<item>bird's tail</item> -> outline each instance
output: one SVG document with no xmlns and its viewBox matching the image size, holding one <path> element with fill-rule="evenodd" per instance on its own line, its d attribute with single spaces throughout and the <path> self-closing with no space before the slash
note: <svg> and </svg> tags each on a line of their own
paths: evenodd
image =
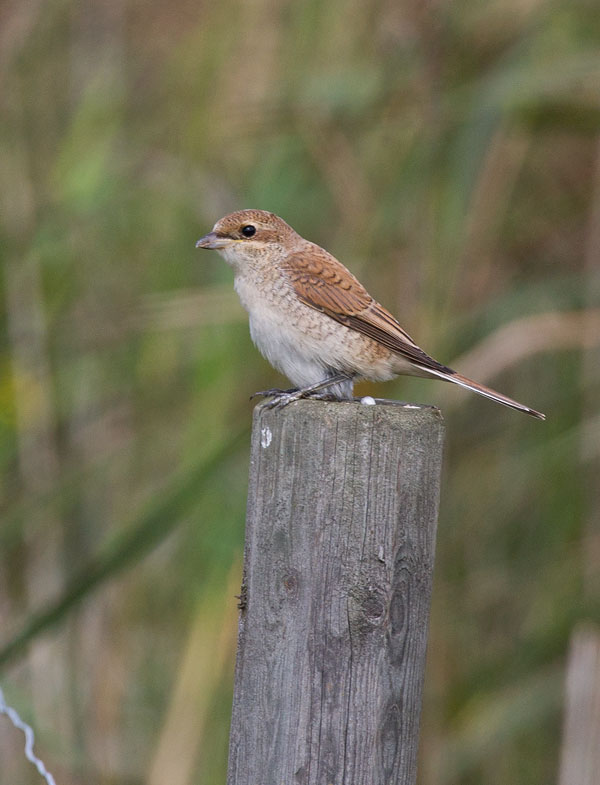
<svg viewBox="0 0 600 785">
<path fill-rule="evenodd" d="M 432 375 L 444 380 L 454 383 L 462 387 L 473 391 L 489 399 L 542 420 L 546 419 L 545 415 L 522 404 L 498 392 L 468 378 L 456 372 L 452 371 L 447 372 L 439 371 L 430 367 L 418 366 L 429 375 Z"/>
</svg>

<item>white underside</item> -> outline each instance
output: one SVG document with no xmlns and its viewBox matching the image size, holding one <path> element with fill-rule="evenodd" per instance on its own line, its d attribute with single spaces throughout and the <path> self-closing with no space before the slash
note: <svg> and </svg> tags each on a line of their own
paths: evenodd
<svg viewBox="0 0 600 785">
<path fill-rule="evenodd" d="M 365 352 L 365 343 L 370 343 L 370 339 L 338 323 L 326 315 L 290 298 L 290 291 L 280 279 L 279 286 L 271 284 L 271 288 L 258 288 L 255 281 L 236 271 L 235 288 L 243 305 L 249 314 L 249 323 L 252 340 L 266 359 L 298 388 L 309 387 L 340 373 L 381 381 L 393 378 L 398 373 L 411 372 L 411 365 L 406 362 L 407 370 L 395 368 L 402 359 L 387 354 L 379 359 L 374 359 L 371 352 Z M 341 398 L 350 398 L 353 392 L 353 380 L 333 385 L 325 391 Z"/>
<path fill-rule="evenodd" d="M 251 315 L 249 320 L 251 337 L 262 354 L 274 367 L 288 378 L 295 387 L 303 388 L 316 384 L 333 375 L 340 370 L 339 358 L 329 352 L 326 343 L 315 339 L 291 325 L 283 325 L 280 320 L 275 319 L 263 310 L 259 316 Z M 350 381 L 335 385 L 325 391 L 338 397 L 347 398 L 352 396 L 354 382 Z"/>
</svg>

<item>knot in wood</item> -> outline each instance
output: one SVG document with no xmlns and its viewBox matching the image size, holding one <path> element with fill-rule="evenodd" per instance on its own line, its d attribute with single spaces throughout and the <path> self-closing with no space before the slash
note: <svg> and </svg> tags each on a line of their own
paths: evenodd
<svg viewBox="0 0 600 785">
<path fill-rule="evenodd" d="M 350 595 L 349 616 L 351 627 L 360 634 L 365 634 L 385 623 L 387 606 L 385 594 L 381 587 L 370 584 L 355 586 Z"/>
<path fill-rule="evenodd" d="M 284 575 L 283 580 L 283 585 L 287 592 L 294 597 L 297 595 L 299 582 L 298 575 L 296 571 L 291 571 Z"/>
</svg>

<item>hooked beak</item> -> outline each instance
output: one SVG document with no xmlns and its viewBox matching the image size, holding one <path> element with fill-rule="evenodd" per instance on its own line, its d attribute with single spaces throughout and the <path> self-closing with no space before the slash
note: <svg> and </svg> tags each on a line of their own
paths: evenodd
<svg viewBox="0 0 600 785">
<path fill-rule="evenodd" d="M 226 237 L 220 237 L 214 232 L 210 232 L 198 240 L 195 247 L 214 250 L 226 247 L 230 243 L 230 239 Z"/>
</svg>

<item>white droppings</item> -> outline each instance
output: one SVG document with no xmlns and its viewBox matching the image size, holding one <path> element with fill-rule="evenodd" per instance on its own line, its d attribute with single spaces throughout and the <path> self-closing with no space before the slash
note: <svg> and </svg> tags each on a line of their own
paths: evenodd
<svg viewBox="0 0 600 785">
<path fill-rule="evenodd" d="M 272 440 L 272 433 L 270 428 L 266 427 L 261 429 L 261 446 L 264 448 L 268 448 Z"/>
<path fill-rule="evenodd" d="M 375 405 L 376 403 L 375 399 L 373 397 L 369 396 L 365 396 L 361 398 L 361 404 L 368 405 Z"/>
<path fill-rule="evenodd" d="M 418 409 L 422 408 L 421 406 L 409 404 L 403 404 L 403 408 L 412 409 Z"/>
</svg>

